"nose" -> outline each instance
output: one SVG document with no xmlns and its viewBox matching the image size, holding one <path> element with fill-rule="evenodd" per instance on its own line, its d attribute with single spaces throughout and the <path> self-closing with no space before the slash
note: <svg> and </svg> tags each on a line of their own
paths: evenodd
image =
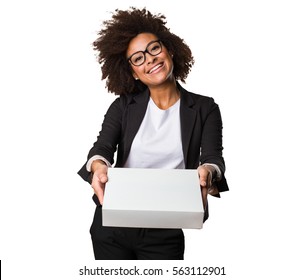
<svg viewBox="0 0 304 280">
<path fill-rule="evenodd" d="M 146 60 L 147 64 L 149 64 L 153 63 L 157 60 L 157 56 L 153 56 L 148 53 L 144 54 L 146 55 Z"/>
</svg>

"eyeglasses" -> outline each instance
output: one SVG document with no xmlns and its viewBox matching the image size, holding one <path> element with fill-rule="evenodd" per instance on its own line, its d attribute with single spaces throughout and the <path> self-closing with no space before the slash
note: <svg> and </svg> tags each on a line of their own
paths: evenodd
<svg viewBox="0 0 304 280">
<path fill-rule="evenodd" d="M 157 41 L 153 41 L 148 44 L 145 51 L 140 51 L 136 52 L 130 56 L 127 60 L 131 62 L 134 66 L 139 66 L 143 64 L 146 60 L 146 53 L 150 54 L 151 56 L 155 56 L 161 53 L 162 51 L 162 45 L 160 40 L 155 40 Z"/>
</svg>

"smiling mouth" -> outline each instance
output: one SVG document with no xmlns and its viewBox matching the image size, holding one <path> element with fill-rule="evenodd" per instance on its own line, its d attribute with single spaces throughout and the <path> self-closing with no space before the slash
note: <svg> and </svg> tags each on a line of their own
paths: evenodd
<svg viewBox="0 0 304 280">
<path fill-rule="evenodd" d="M 152 68 L 148 71 L 148 74 L 150 74 L 154 72 L 163 66 L 163 63 L 160 63 L 158 64 Z"/>
</svg>

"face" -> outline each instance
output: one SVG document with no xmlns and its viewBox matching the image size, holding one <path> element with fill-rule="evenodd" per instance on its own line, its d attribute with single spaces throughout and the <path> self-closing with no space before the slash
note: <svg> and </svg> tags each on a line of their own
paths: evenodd
<svg viewBox="0 0 304 280">
<path fill-rule="evenodd" d="M 149 33 L 141 33 L 132 39 L 129 44 L 126 55 L 128 58 L 135 54 L 132 58 L 133 62 L 139 61 L 144 58 L 142 53 L 138 56 L 137 52 L 142 51 L 144 52 L 145 60 L 142 64 L 138 66 L 134 66 L 129 60 L 133 73 L 134 79 L 139 79 L 145 84 L 149 87 L 157 86 L 174 79 L 173 74 L 173 62 L 171 56 L 163 44 L 161 42 L 161 53 L 154 55 L 152 54 L 160 52 L 159 44 L 154 42 L 159 39 L 153 34 Z"/>
</svg>

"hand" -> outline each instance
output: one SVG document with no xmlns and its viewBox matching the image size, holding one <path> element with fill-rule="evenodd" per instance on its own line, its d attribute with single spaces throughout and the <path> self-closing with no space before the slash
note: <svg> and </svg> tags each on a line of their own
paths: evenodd
<svg viewBox="0 0 304 280">
<path fill-rule="evenodd" d="M 100 204 L 103 204 L 104 195 L 105 189 L 105 185 L 108 180 L 108 178 L 107 173 L 108 169 L 107 165 L 100 162 L 100 161 L 97 163 L 93 162 L 92 167 L 93 174 L 92 181 L 91 185 L 95 193 L 99 200 Z"/>
<path fill-rule="evenodd" d="M 210 165 L 202 165 L 197 168 L 198 172 L 200 181 L 202 197 L 204 208 L 206 208 L 207 204 L 207 197 L 208 193 L 211 194 L 213 194 L 213 189 L 216 189 L 217 191 L 217 188 L 212 186 L 212 180 L 215 173 L 216 172 L 214 167 Z"/>
</svg>

